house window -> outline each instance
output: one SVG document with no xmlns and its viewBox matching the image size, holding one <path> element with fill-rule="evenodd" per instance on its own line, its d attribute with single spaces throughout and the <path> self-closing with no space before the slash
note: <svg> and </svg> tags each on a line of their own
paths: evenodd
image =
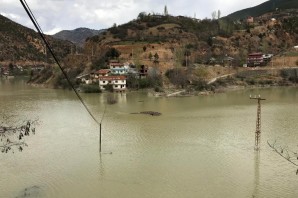
<svg viewBox="0 0 298 198">
<path fill-rule="evenodd" d="M 118 83 L 117 79 L 115 82 L 116 83 Z"/>
<path fill-rule="evenodd" d="M 105 83 L 105 81 L 102 82 Z"/>
<path fill-rule="evenodd" d="M 115 85 L 115 88 L 119 87 L 117 86 L 119 85 Z"/>
<path fill-rule="evenodd" d="M 108 83 L 111 83 L 111 81 L 108 81 Z"/>
</svg>

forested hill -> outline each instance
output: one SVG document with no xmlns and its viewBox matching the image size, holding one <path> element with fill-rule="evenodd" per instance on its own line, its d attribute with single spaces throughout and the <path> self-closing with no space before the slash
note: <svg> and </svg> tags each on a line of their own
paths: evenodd
<svg viewBox="0 0 298 198">
<path fill-rule="evenodd" d="M 249 16 L 256 17 L 267 13 L 270 12 L 281 10 L 290 9 L 298 9 L 298 0 L 269 0 L 257 6 L 241 10 L 233 13 L 227 16 L 229 18 L 234 20 L 239 19 L 244 19 Z"/>
<path fill-rule="evenodd" d="M 10 62 L 8 61 L 20 62 L 24 61 L 25 62 L 35 61 L 48 63 L 52 63 L 53 59 L 49 53 L 46 53 L 44 44 L 39 35 L 33 30 L 29 28 L 23 26 L 1 15 L 0 16 L 0 62 Z M 71 48 L 72 44 L 70 42 L 57 39 L 50 36 L 46 36 L 52 47 L 56 55 L 60 58 L 64 57 L 70 53 Z"/>
</svg>

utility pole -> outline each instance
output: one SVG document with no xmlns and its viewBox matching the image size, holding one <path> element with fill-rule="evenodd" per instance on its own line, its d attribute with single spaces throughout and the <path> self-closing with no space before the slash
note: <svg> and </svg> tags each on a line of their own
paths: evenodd
<svg viewBox="0 0 298 198">
<path fill-rule="evenodd" d="M 257 115 L 256 127 L 255 138 L 255 150 L 259 150 L 260 146 L 261 130 L 261 100 L 267 100 L 263 98 L 261 98 L 260 94 L 257 98 L 257 96 L 253 97 L 250 96 L 250 99 L 253 99 L 258 100 Z"/>
<path fill-rule="evenodd" d="M 99 125 L 99 152 L 101 153 L 102 137 L 101 130 L 101 122 Z"/>
</svg>

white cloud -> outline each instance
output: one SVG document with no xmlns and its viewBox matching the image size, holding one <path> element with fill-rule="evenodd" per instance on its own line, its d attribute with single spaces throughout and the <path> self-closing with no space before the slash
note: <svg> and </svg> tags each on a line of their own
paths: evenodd
<svg viewBox="0 0 298 198">
<path fill-rule="evenodd" d="M 27 2 L 38 21 L 44 32 L 50 33 L 64 29 L 74 29 L 80 27 L 86 27 L 94 29 L 102 29 L 110 27 L 115 23 L 118 24 L 122 24 L 136 18 L 139 13 L 143 11 L 148 12 L 162 13 L 165 5 L 166 5 L 170 14 L 175 15 L 191 16 L 192 18 L 195 13 L 197 18 L 211 18 L 211 12 L 215 10 L 221 10 L 222 16 L 230 14 L 232 12 L 249 7 L 255 6 L 267 0 L 251 0 L 247 1 L 231 0 L 210 0 L 206 1 L 200 0 L 135 0 L 61 0 L 28 0 Z M 26 26 L 33 27 L 20 2 L 12 0 L 0 0 L 1 12 L 7 17 Z"/>
<path fill-rule="evenodd" d="M 56 28 L 52 29 L 43 33 L 50 35 L 51 35 L 63 30 L 62 28 Z"/>
<path fill-rule="evenodd" d="M 10 13 L 3 13 L 1 12 L 0 14 L 4 16 L 13 20 L 19 20 L 20 18 L 20 16 L 16 14 Z"/>
</svg>

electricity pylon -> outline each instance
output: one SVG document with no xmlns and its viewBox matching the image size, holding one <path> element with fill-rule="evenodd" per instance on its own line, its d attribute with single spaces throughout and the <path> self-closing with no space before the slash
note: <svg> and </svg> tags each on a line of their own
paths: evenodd
<svg viewBox="0 0 298 198">
<path fill-rule="evenodd" d="M 257 98 L 257 96 L 253 97 L 250 96 L 250 99 L 253 99 L 258 100 L 257 115 L 256 125 L 255 138 L 255 150 L 259 150 L 260 146 L 261 130 L 261 100 L 265 100 L 267 99 L 261 98 L 260 94 Z"/>
</svg>

